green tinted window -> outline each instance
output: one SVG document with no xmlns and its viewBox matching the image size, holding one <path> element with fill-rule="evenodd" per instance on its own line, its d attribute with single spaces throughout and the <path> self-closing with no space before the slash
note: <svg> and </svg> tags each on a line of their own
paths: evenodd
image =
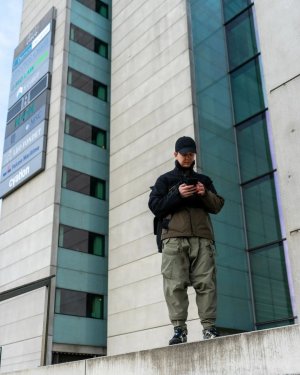
<svg viewBox="0 0 300 375">
<path fill-rule="evenodd" d="M 107 101 L 107 86 L 101 83 L 82 73 L 71 68 L 69 68 L 68 73 L 68 78 L 67 83 L 71 86 L 84 92 L 90 95 L 92 95 L 102 100 Z"/>
<path fill-rule="evenodd" d="M 242 182 L 249 180 L 269 172 L 272 170 L 272 162 L 270 154 L 266 120 L 265 118 L 265 114 L 262 114 L 240 125 L 236 129 L 237 138 L 239 161 L 241 177 Z"/>
<path fill-rule="evenodd" d="M 107 101 L 107 87 L 104 85 L 100 84 L 96 86 L 94 92 L 95 92 L 95 96 L 104 101 Z"/>
<path fill-rule="evenodd" d="M 281 233 L 277 207 L 276 194 L 274 180 L 273 176 L 267 176 L 244 186 L 243 187 L 243 193 L 245 213 L 246 223 L 246 228 L 249 248 L 251 248 L 275 241 L 281 239 Z"/>
<path fill-rule="evenodd" d="M 56 288 L 55 309 L 55 313 L 60 314 L 91 318 L 102 319 L 104 314 L 103 301 L 104 297 L 101 295 L 97 295 L 79 291 L 64 289 Z"/>
<path fill-rule="evenodd" d="M 58 246 L 63 248 L 95 255 L 104 256 L 105 254 L 105 236 L 100 234 L 95 233 L 61 224 L 59 230 L 59 241 Z"/>
<path fill-rule="evenodd" d="M 252 15 L 252 11 L 248 10 L 235 19 L 226 26 L 226 30 L 228 53 L 230 70 L 238 66 L 252 57 L 257 53 L 257 50 L 255 34 Z"/>
<path fill-rule="evenodd" d="M 80 193 L 101 199 L 105 201 L 105 181 L 89 175 L 69 168 L 63 167 L 62 180 L 62 187 Z"/>
<path fill-rule="evenodd" d="M 87 7 L 98 13 L 102 16 L 106 18 L 108 18 L 108 5 L 100 0 L 76 0 L 78 1 Z"/>
<path fill-rule="evenodd" d="M 101 15 L 106 18 L 108 18 L 109 15 L 108 10 L 108 5 L 98 0 L 97 1 L 97 6 L 96 4 L 97 10 L 97 12 Z"/>
<path fill-rule="evenodd" d="M 92 143 L 102 148 L 106 149 L 107 145 L 106 144 L 106 132 L 97 128 L 94 127 L 93 135 L 93 139 Z"/>
<path fill-rule="evenodd" d="M 217 242 L 218 260 L 218 302 L 220 309 L 218 315 L 217 325 L 234 329 L 248 330 L 252 328 L 252 315 L 248 276 L 246 247 L 241 207 L 241 196 L 239 186 L 239 176 L 232 113 L 232 108 L 230 84 L 228 73 L 228 62 L 225 35 L 222 0 L 190 0 L 192 39 L 193 47 L 192 51 L 195 71 L 195 85 L 199 124 L 198 132 L 199 146 L 198 162 L 201 166 L 201 170 L 212 178 L 218 193 L 226 198 L 226 204 L 219 215 L 212 215 L 212 219 Z"/>
<path fill-rule="evenodd" d="M 98 178 L 92 177 L 91 176 L 90 189 L 90 195 L 100 199 L 105 200 L 105 194 L 106 190 L 105 185 L 106 185 L 104 180 L 99 180 Z"/>
<path fill-rule="evenodd" d="M 98 40 L 96 40 L 95 45 L 95 52 L 96 52 L 100 55 L 105 58 L 108 58 L 108 44 L 102 41 Z"/>
<path fill-rule="evenodd" d="M 65 133 L 89 143 L 91 143 L 100 147 L 106 149 L 107 145 L 106 144 L 106 132 L 103 130 L 89 124 L 83 121 L 68 115 L 66 115 L 65 128 Z"/>
<path fill-rule="evenodd" d="M 90 317 L 93 318 L 99 319 L 103 319 L 103 313 L 104 309 L 103 302 L 103 296 L 91 295 L 89 295 L 90 301 L 89 300 L 90 307 L 89 309 L 90 313 Z"/>
<path fill-rule="evenodd" d="M 96 255 L 103 256 L 105 252 L 105 240 L 104 236 L 95 235 L 92 240 L 92 244 L 93 254 Z"/>
<path fill-rule="evenodd" d="M 265 108 L 261 80 L 259 65 L 257 58 L 244 65 L 237 70 L 231 74 L 231 81 L 232 93 L 234 108 L 235 122 L 236 124 L 259 112 Z"/>
<path fill-rule="evenodd" d="M 265 322 L 273 320 L 292 318 L 292 311 L 290 301 L 289 291 L 285 266 L 284 250 L 282 244 L 277 244 L 272 246 L 250 253 L 250 261 L 252 278 L 254 295 L 256 318 L 257 322 Z"/>
<path fill-rule="evenodd" d="M 251 2 L 250 0 L 223 0 L 224 14 L 225 21 L 227 21 L 239 13 L 248 6 Z"/>
<path fill-rule="evenodd" d="M 70 39 L 75 42 L 92 51 L 106 58 L 108 57 L 108 44 L 75 25 L 71 24 L 70 33 Z"/>
</svg>

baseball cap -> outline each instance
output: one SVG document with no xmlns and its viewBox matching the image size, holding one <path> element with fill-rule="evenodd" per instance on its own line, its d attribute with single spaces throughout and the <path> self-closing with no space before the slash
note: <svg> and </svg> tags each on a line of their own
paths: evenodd
<svg viewBox="0 0 300 375">
<path fill-rule="evenodd" d="M 177 140 L 175 144 L 175 151 L 181 153 L 187 153 L 189 152 L 196 153 L 196 144 L 194 140 L 190 137 L 184 136 L 177 139 Z"/>
</svg>

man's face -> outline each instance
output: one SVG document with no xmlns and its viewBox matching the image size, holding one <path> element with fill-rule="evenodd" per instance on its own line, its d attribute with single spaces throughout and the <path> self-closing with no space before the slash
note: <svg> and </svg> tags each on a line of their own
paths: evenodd
<svg viewBox="0 0 300 375">
<path fill-rule="evenodd" d="M 197 154 L 190 152 L 186 153 L 182 153 L 176 152 L 174 154 L 175 158 L 179 163 L 182 167 L 187 168 L 188 168 L 191 166 L 195 159 L 195 155 Z"/>
</svg>

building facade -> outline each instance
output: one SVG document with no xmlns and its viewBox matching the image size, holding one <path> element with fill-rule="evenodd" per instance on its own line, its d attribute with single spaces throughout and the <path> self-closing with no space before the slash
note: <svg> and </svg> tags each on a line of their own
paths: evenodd
<svg viewBox="0 0 300 375">
<path fill-rule="evenodd" d="M 297 221 L 289 220 L 297 206 L 294 201 L 298 193 L 286 176 L 296 159 L 297 151 L 285 139 L 286 127 L 291 126 L 295 137 L 296 130 L 292 125 L 298 117 L 297 107 L 291 99 L 284 98 L 287 86 L 296 84 L 298 74 L 294 54 L 300 53 L 293 43 L 293 53 L 283 39 L 291 40 L 298 30 L 290 11 L 299 14 L 299 4 L 293 0 L 285 4 L 276 0 L 270 9 L 267 1 L 226 0 L 222 1 L 172 1 L 157 1 L 155 8 L 148 2 L 113 2 L 112 37 L 112 69 L 110 187 L 109 305 L 108 314 L 108 354 L 116 354 L 166 345 L 172 332 L 163 296 L 160 269 L 161 257 L 156 253 L 152 230 L 152 218 L 147 209 L 149 188 L 160 174 L 174 167 L 173 152 L 176 139 L 183 134 L 195 137 L 199 148 L 197 163 L 198 169 L 211 176 L 218 191 L 225 199 L 225 206 L 220 214 L 212 218 L 216 234 L 218 295 L 218 313 L 217 324 L 224 333 L 242 332 L 251 330 L 269 328 L 296 322 L 299 305 L 297 242 Z M 192 290 L 191 292 L 188 327 L 190 341 L 201 339 L 201 329 Z M 283 124 L 281 100 L 288 100 L 291 113 Z M 278 16 L 282 27 L 282 37 L 276 32 Z M 287 58 L 289 68 L 285 69 L 284 54 Z M 291 172 L 290 179 L 296 181 L 297 175 Z M 288 95 L 296 95 L 293 89 Z"/>
<path fill-rule="evenodd" d="M 1 279 L 0 284 L 1 296 L 0 313 L 1 319 L 0 338 L 2 350 L 1 372 L 90 357 L 106 354 L 108 217 L 109 111 L 111 28 L 111 5 L 109 1 L 41 1 L 24 0 L 23 13 L 19 45 L 15 51 L 14 63 L 21 72 L 13 71 L 11 90 L 11 104 L 8 110 L 9 123 L 6 127 L 6 141 L 10 143 L 12 154 L 14 155 L 20 142 L 26 145 L 27 159 L 23 158 L 18 166 L 23 169 L 1 177 L 3 201 L 1 223 Z M 42 119 L 47 143 L 42 151 L 45 155 L 44 170 L 25 182 L 20 179 L 23 170 L 32 170 L 35 143 L 30 143 L 32 132 L 39 128 Z M 46 52 L 49 56 L 49 63 L 45 71 L 49 82 L 35 100 L 30 95 L 44 78 L 38 81 Z M 25 134 L 20 141 L 8 134 L 12 122 L 15 127 L 13 135 L 21 131 Z M 48 31 L 48 21 L 41 22 L 50 11 L 53 25 L 52 36 Z M 45 44 L 46 37 L 52 39 L 51 48 L 45 52 L 41 45 Z M 28 101 L 16 111 L 14 106 L 21 101 L 30 92 Z M 17 180 L 14 187 L 9 189 L 11 179 Z M 16 164 L 13 159 L 7 166 Z M 25 95 L 15 96 L 15 91 Z"/>
<path fill-rule="evenodd" d="M 160 269 L 161 255 L 157 253 L 153 229 L 153 218 L 147 207 L 150 188 L 161 173 L 173 168 L 173 150 L 176 139 L 184 134 L 194 137 L 198 145 L 197 169 L 211 176 L 218 191 L 225 199 L 225 207 L 218 216 L 212 217 L 216 235 L 218 294 L 218 327 L 225 334 L 270 328 L 296 323 L 300 304 L 299 258 L 297 253 L 300 227 L 297 206 L 299 193 L 297 168 L 299 120 L 297 97 L 299 90 L 299 5 L 297 0 L 286 1 L 274 0 L 271 8 L 268 0 L 156 0 L 155 5 L 150 1 L 96 0 L 24 0 L 20 42 L 15 55 L 16 64 L 25 65 L 27 45 L 35 41 L 38 47 L 45 36 L 33 29 L 51 11 L 53 27 L 47 74 L 50 82 L 38 96 L 47 95 L 43 129 L 45 162 L 35 176 L 18 177 L 2 165 L 2 187 L 14 177 L 15 185 L 1 194 L 3 198 L 0 233 L 0 322 L 1 372 L 108 354 L 118 354 L 166 345 L 172 330 L 163 296 Z M 15 104 L 11 102 L 6 137 L 14 147 L 16 140 L 9 138 L 31 121 L 26 104 L 16 115 L 12 110 Z M 188 325 L 190 342 L 199 340 L 202 334 L 193 293 L 191 289 Z M 19 92 L 16 103 L 26 96 L 29 89 Z M 17 129 L 9 132 L 13 120 Z"/>
</svg>

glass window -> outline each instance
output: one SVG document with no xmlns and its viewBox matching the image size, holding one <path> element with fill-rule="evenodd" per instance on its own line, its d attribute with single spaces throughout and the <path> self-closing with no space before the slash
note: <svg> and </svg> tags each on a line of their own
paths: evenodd
<svg viewBox="0 0 300 375">
<path fill-rule="evenodd" d="M 94 85 L 93 96 L 94 96 L 104 101 L 107 101 L 107 87 L 100 83 L 96 81 L 94 81 Z"/>
<path fill-rule="evenodd" d="M 97 178 L 80 172 L 69 168 L 63 167 L 62 183 L 62 187 L 71 190 L 84 194 L 95 197 L 100 199 L 105 200 L 105 181 L 101 180 Z"/>
<path fill-rule="evenodd" d="M 227 25 L 226 28 L 227 45 L 228 51 L 229 64 L 230 70 L 234 68 L 253 57 L 257 52 L 256 40 L 253 22 L 252 9 L 250 9 L 243 13 Z"/>
<path fill-rule="evenodd" d="M 260 71 L 258 59 L 255 59 L 244 65 L 237 70 L 231 73 L 231 83 L 235 120 L 235 124 L 239 123 L 248 118 L 265 109 L 264 100 L 261 81 Z"/>
<path fill-rule="evenodd" d="M 69 68 L 68 73 L 68 85 L 69 85 L 96 97 L 104 101 L 107 101 L 107 86 L 95 80 L 94 80 L 90 77 L 71 68 Z"/>
<path fill-rule="evenodd" d="M 77 251 L 91 254 L 101 256 L 105 256 L 105 236 L 99 234 L 76 228 L 65 225 L 60 225 L 59 232 L 59 246 L 64 248 Z"/>
<path fill-rule="evenodd" d="M 285 265 L 284 250 L 282 244 L 276 244 L 250 253 L 250 260 L 252 280 L 253 284 L 256 319 L 258 323 L 281 319 L 287 319 L 293 316 L 291 305 Z"/>
<path fill-rule="evenodd" d="M 269 172 L 273 170 L 271 157 L 269 148 L 269 144 L 265 114 L 261 114 L 240 125 L 236 129 L 238 150 L 240 169 L 242 183 Z"/>
<path fill-rule="evenodd" d="M 243 186 L 243 193 L 245 213 L 246 223 L 246 228 L 249 248 L 251 248 L 272 242 L 282 238 L 278 213 L 275 187 L 273 175 L 270 175 Z"/>
<path fill-rule="evenodd" d="M 98 13 L 102 16 L 106 18 L 108 18 L 109 14 L 108 9 L 108 5 L 105 3 L 99 0 L 77 0 L 81 3 L 87 7 Z"/>
<path fill-rule="evenodd" d="M 89 124 L 85 122 L 68 115 L 67 114 L 65 124 L 65 133 L 72 136 L 80 139 L 86 142 L 91 143 L 100 147 L 106 149 L 107 145 L 106 138 L 106 132 L 103 130 Z"/>
<path fill-rule="evenodd" d="M 225 22 L 229 20 L 233 17 L 239 13 L 248 6 L 250 5 L 251 1 L 252 0 L 223 0 Z"/>
<path fill-rule="evenodd" d="M 55 309 L 55 313 L 60 314 L 70 315 L 84 317 L 99 319 L 103 319 L 103 313 L 104 309 L 103 302 L 103 296 L 82 292 L 72 290 L 62 289 L 56 289 Z"/>
<path fill-rule="evenodd" d="M 108 44 L 99 39 L 80 28 L 72 24 L 71 23 L 70 35 L 70 39 L 75 42 L 92 51 L 100 55 L 105 58 L 108 58 Z"/>
</svg>

